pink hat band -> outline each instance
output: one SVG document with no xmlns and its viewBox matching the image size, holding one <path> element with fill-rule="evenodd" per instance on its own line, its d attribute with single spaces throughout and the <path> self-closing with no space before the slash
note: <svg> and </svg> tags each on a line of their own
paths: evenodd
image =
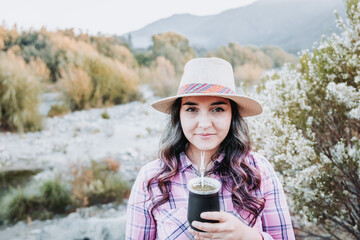
<svg viewBox="0 0 360 240">
<path fill-rule="evenodd" d="M 189 94 L 194 93 L 202 93 L 206 94 L 213 93 L 232 94 L 236 93 L 231 89 L 220 85 L 215 84 L 201 83 L 190 83 L 192 84 L 187 84 L 181 87 L 178 91 L 177 95 Z"/>
</svg>

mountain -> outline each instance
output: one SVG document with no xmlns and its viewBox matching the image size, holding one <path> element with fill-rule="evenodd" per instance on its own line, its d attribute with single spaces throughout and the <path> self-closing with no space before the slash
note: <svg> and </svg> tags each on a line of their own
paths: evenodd
<svg viewBox="0 0 360 240">
<path fill-rule="evenodd" d="M 215 15 L 203 16 L 197 16 L 189 14 L 178 14 L 152 23 L 139 30 L 128 33 L 123 36 L 127 37 L 131 35 L 132 43 L 135 48 L 147 48 L 152 44 L 151 35 L 171 31 L 176 32 L 188 38 L 191 45 L 200 48 L 211 49 L 226 45 L 230 42 L 236 42 L 242 45 L 253 45 L 257 46 L 274 45 L 280 47 L 289 52 L 296 52 L 302 49 L 310 49 L 315 41 L 320 41 L 323 34 L 329 35 L 332 32 L 339 32 L 336 27 L 334 10 L 336 9 L 343 17 L 345 10 L 344 0 L 259 0 L 247 6 L 228 10 Z"/>
</svg>

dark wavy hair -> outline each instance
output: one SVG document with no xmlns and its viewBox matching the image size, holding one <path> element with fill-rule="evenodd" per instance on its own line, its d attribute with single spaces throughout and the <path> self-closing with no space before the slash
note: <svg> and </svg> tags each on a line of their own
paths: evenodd
<svg viewBox="0 0 360 240">
<path fill-rule="evenodd" d="M 255 223 L 257 218 L 263 210 L 265 203 L 265 199 L 257 197 L 252 193 L 260 187 L 261 179 L 259 172 L 245 160 L 251 150 L 251 142 L 248 133 L 248 127 L 245 121 L 240 115 L 237 104 L 230 99 L 232 116 L 229 133 L 220 145 L 219 150 L 210 158 L 214 161 L 224 152 L 224 160 L 205 174 L 214 173 L 219 175 L 223 185 L 228 191 L 232 192 L 232 200 L 236 210 L 246 210 L 249 212 L 250 224 L 252 227 Z M 154 218 L 154 210 L 168 201 L 171 191 L 171 179 L 179 172 L 180 154 L 185 151 L 188 142 L 182 130 L 180 119 L 181 98 L 178 98 L 173 105 L 171 111 L 169 121 L 163 134 L 159 153 L 162 164 L 161 170 L 147 182 L 147 188 L 150 194 L 149 200 L 153 200 L 151 208 L 151 214 Z M 153 196 L 151 189 L 152 184 L 158 185 L 162 195 L 157 196 Z"/>
</svg>

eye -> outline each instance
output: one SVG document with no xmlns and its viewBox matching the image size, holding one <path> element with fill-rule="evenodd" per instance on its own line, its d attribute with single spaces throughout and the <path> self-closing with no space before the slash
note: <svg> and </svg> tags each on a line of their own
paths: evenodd
<svg viewBox="0 0 360 240">
<path fill-rule="evenodd" d="M 221 107 L 216 107 L 211 110 L 213 112 L 224 112 L 224 109 Z"/>
<path fill-rule="evenodd" d="M 195 112 L 196 110 L 196 108 L 192 107 L 190 107 L 185 110 L 188 112 Z"/>
</svg>

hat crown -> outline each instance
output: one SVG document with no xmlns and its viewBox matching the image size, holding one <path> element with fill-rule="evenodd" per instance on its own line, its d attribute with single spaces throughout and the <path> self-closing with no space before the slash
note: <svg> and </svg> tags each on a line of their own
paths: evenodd
<svg viewBox="0 0 360 240">
<path fill-rule="evenodd" d="M 199 58 L 193 59 L 187 62 L 184 69 L 184 73 L 180 82 L 179 89 L 185 85 L 194 84 L 209 84 L 218 85 L 229 89 L 235 93 L 235 85 L 232 65 L 226 61 L 222 59 L 213 57 L 214 58 Z"/>
</svg>

